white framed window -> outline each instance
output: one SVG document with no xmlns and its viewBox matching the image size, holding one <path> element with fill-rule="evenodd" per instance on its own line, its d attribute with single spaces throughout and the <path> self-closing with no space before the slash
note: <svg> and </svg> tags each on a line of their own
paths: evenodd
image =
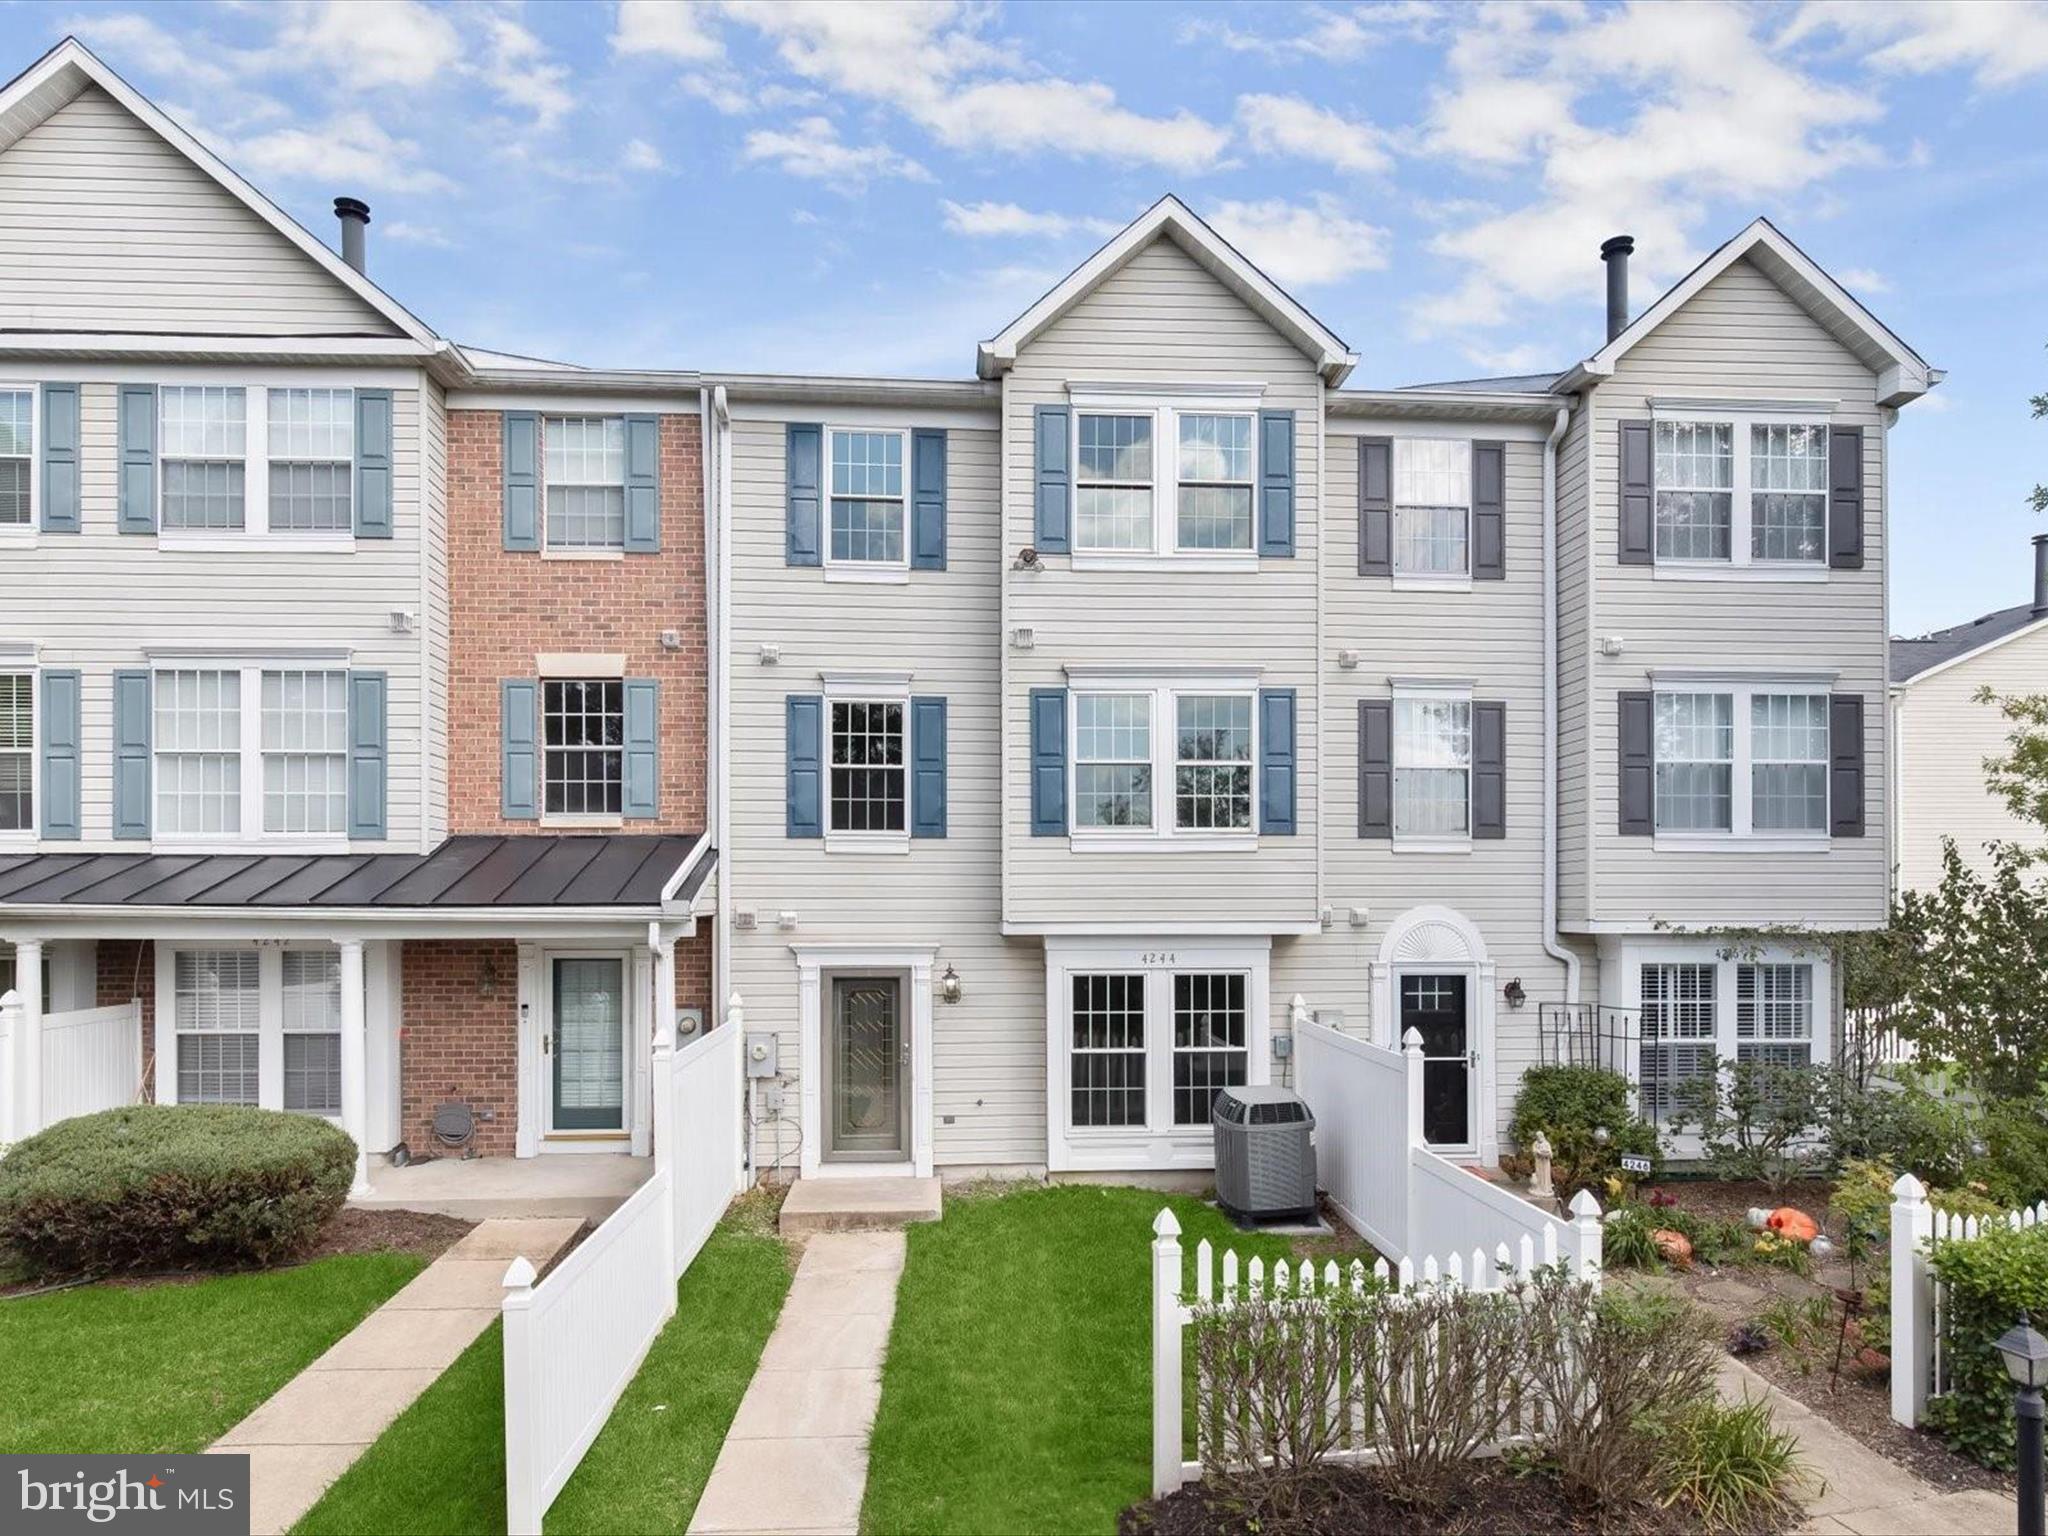
<svg viewBox="0 0 2048 1536">
<path fill-rule="evenodd" d="M 1392 711 L 1393 837 L 1431 842 L 1462 842 L 1471 836 L 1472 702 L 1463 691 L 1396 688 Z"/>
<path fill-rule="evenodd" d="M 339 952 L 323 949 L 286 949 L 281 956 L 282 1109 L 338 1118 L 342 1110 L 341 1065 L 341 989 Z"/>
<path fill-rule="evenodd" d="M 250 439 L 246 391 L 240 386 L 167 385 L 159 388 L 159 472 L 161 484 L 160 527 L 166 531 L 222 532 L 243 530 L 247 525 L 247 462 Z"/>
<path fill-rule="evenodd" d="M 1654 558 L 1658 565 L 1739 568 L 1790 573 L 1825 572 L 1829 429 L 1825 420 L 1788 420 L 1779 415 L 1676 408 L 1660 410 L 1653 424 Z"/>
<path fill-rule="evenodd" d="M 1658 693 L 1655 698 L 1655 819 L 1657 831 L 1726 832 L 1733 829 L 1734 700 L 1730 693 Z"/>
<path fill-rule="evenodd" d="M 29 387 L 0 386 L 0 529 L 34 529 L 34 486 L 36 391 Z"/>
<path fill-rule="evenodd" d="M 905 763 L 906 699 L 861 699 L 829 698 L 828 834 L 883 835 L 892 839 L 907 836 L 907 789 Z"/>
<path fill-rule="evenodd" d="M 165 545 L 227 550 L 259 544 L 344 552 L 354 547 L 355 390 L 344 386 L 283 386 L 199 381 L 157 386 L 158 532 Z"/>
<path fill-rule="evenodd" d="M 624 551 L 625 541 L 625 425 L 623 417 L 551 416 L 543 419 L 544 547 L 549 550 L 578 553 Z"/>
<path fill-rule="evenodd" d="M 343 665 L 196 660 L 158 663 L 152 674 L 153 840 L 168 845 L 211 845 L 264 841 L 288 842 L 294 846 L 345 849 L 347 834 L 347 672 Z"/>
<path fill-rule="evenodd" d="M 0 670 L 0 836 L 13 833 L 33 834 L 36 829 L 35 810 L 35 688 L 32 670 Z"/>
<path fill-rule="evenodd" d="M 623 816 L 623 779 L 625 744 L 624 681 L 618 678 L 542 679 L 542 818 L 614 818 Z"/>
<path fill-rule="evenodd" d="M 241 671 L 191 668 L 159 670 L 154 677 L 155 833 L 164 839 L 238 837 L 242 830 L 242 761 L 244 748 L 241 713 Z"/>
<path fill-rule="evenodd" d="M 341 671 L 267 670 L 260 674 L 264 832 L 340 836 L 346 833 L 347 674 Z"/>
<path fill-rule="evenodd" d="M 347 533 L 353 530 L 354 391 L 343 388 L 281 388 L 269 390 L 268 527 L 273 531 L 328 533 Z"/>
<path fill-rule="evenodd" d="M 1653 706 L 1654 826 L 1656 838 L 1691 845 L 1719 840 L 1731 846 L 1786 847 L 1823 846 L 1829 834 L 1829 695 L 1823 688 L 1794 679 L 1702 683 L 1656 689 Z"/>
<path fill-rule="evenodd" d="M 1256 401 L 1219 393 L 1152 398 L 1105 389 L 1074 394 L 1072 405 L 1074 488 L 1072 551 L 1081 563 L 1145 563 L 1164 559 L 1256 564 L 1256 498 L 1260 451 Z"/>
<path fill-rule="evenodd" d="M 1787 1066 L 1802 1066 L 1811 1063 L 1814 1031 L 1813 966 L 1799 963 L 1742 963 L 1737 965 L 1736 992 L 1736 1060 Z"/>
<path fill-rule="evenodd" d="M 908 570 L 907 537 L 909 434 L 901 429 L 828 428 L 828 469 L 829 533 L 826 552 L 827 566 L 874 571 Z"/>
<path fill-rule="evenodd" d="M 1075 502 L 1074 549 L 1078 552 L 1150 553 L 1156 550 L 1155 528 L 1154 413 L 1076 411 Z"/>
<path fill-rule="evenodd" d="M 1711 963 L 1644 964 L 1640 976 L 1642 1049 L 1641 1084 L 1645 1108 L 1653 1119 L 1667 1116 L 1685 1102 L 1684 1086 L 1713 1072 L 1715 1059 L 1717 966 Z"/>
<path fill-rule="evenodd" d="M 1750 695 L 1751 827 L 1757 831 L 1824 834 L 1828 828 L 1829 702 L 1827 695 L 1759 692 Z"/>
<path fill-rule="evenodd" d="M 1398 576 L 1433 578 L 1470 577 L 1471 443 L 1465 440 L 1396 438 L 1393 445 L 1393 532 L 1392 570 Z"/>
<path fill-rule="evenodd" d="M 1255 688 L 1220 677 L 1169 682 L 1112 676 L 1096 681 L 1082 668 L 1069 695 L 1071 841 L 1074 847 L 1098 852 L 1256 846 L 1258 727 Z"/>
<path fill-rule="evenodd" d="M 1832 967 L 1824 955 L 1775 945 L 1739 950 L 1705 939 L 1622 940 L 1619 973 L 1634 994 L 1618 1001 L 1638 1008 L 1642 1046 L 1637 1075 L 1645 1114 L 1664 1122 L 1698 1093 L 1696 1085 L 1722 1067 L 1745 1061 L 1794 1066 L 1825 1063 L 1833 1056 L 1826 1002 L 1833 994 Z M 1697 1125 L 1689 1125 L 1682 1138 L 1695 1137 Z M 1681 1139 L 1680 1152 L 1689 1151 L 1689 1140 Z"/>
<path fill-rule="evenodd" d="M 330 944 L 302 943 L 280 946 L 250 942 L 184 946 L 160 941 L 157 962 L 157 1096 L 160 1102 L 244 1104 L 339 1119 L 342 1113 L 342 984 L 339 948 Z"/>
<path fill-rule="evenodd" d="M 262 1006 L 259 952 L 253 949 L 210 950 L 180 949 L 174 955 L 173 1021 L 176 1034 L 176 1103 L 256 1104 L 260 1103 Z"/>
<path fill-rule="evenodd" d="M 1149 693 L 1079 695 L 1075 702 L 1075 826 L 1085 828 L 1149 829 L 1153 824 L 1152 719 L 1154 696 Z"/>
<path fill-rule="evenodd" d="M 1245 1085 L 1248 1071 L 1248 1013 L 1246 997 L 1247 975 L 1241 971 L 1177 971 L 1173 973 L 1173 1126 L 1208 1128 L 1216 1094 L 1224 1087 Z"/>
<path fill-rule="evenodd" d="M 1249 694 L 1176 693 L 1175 800 L 1174 830 L 1181 831 L 1249 832 L 1252 828 L 1253 700 Z"/>
<path fill-rule="evenodd" d="M 1076 1127 L 1143 1127 L 1147 1116 L 1146 974 L 1085 972 L 1070 977 L 1071 1070 L 1070 1123 Z"/>
<path fill-rule="evenodd" d="M 1251 414 L 1184 411 L 1177 413 L 1178 467 L 1175 547 L 1183 551 L 1252 551 L 1256 421 Z"/>
</svg>

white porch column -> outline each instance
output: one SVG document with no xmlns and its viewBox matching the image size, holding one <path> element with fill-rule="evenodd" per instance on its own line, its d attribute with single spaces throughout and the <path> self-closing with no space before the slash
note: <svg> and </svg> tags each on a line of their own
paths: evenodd
<svg viewBox="0 0 2048 1536">
<path fill-rule="evenodd" d="M 18 1024 L 20 1036 L 16 1057 L 19 1068 L 17 1131 L 24 1139 L 42 1129 L 42 1022 L 45 1004 L 42 988 L 43 942 L 37 939 L 16 942 L 16 990 L 19 999 Z"/>
<path fill-rule="evenodd" d="M 366 1145 L 368 1112 L 364 945 L 360 939 L 340 940 L 342 1128 L 356 1141 L 358 1150 L 351 1194 L 361 1195 L 369 1192 Z"/>
</svg>

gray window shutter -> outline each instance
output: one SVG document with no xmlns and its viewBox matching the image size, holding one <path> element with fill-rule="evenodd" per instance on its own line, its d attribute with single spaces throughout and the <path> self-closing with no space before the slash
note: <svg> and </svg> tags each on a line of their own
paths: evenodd
<svg viewBox="0 0 2048 1536">
<path fill-rule="evenodd" d="M 1386 700 L 1361 700 L 1359 705 L 1358 768 L 1359 837 L 1385 840 L 1392 837 L 1392 703 Z"/>
<path fill-rule="evenodd" d="M 791 423 L 786 426 L 786 565 L 813 567 L 822 565 L 821 518 L 823 486 L 823 458 L 822 429 L 820 425 Z"/>
<path fill-rule="evenodd" d="M 347 789 L 348 836 L 352 840 L 381 840 L 387 836 L 388 792 L 388 696 L 387 675 L 384 671 L 352 670 L 348 675 L 347 732 L 349 747 Z"/>
<path fill-rule="evenodd" d="M 1651 836 L 1654 830 L 1654 693 L 1646 690 L 1617 693 L 1619 769 L 1619 833 L 1625 836 Z"/>
<path fill-rule="evenodd" d="M 1259 690 L 1260 725 L 1260 833 L 1275 835 L 1293 835 L 1297 830 L 1297 745 L 1296 689 L 1271 688 Z"/>
<path fill-rule="evenodd" d="M 1072 467 L 1070 462 L 1069 407 L 1062 405 L 1038 405 L 1034 414 L 1035 434 L 1034 467 L 1035 494 L 1034 547 L 1041 553 L 1069 553 Z M 1062 832 L 1064 828 L 1064 812 L 1062 807 Z"/>
<path fill-rule="evenodd" d="M 117 528 L 121 534 L 151 534 L 157 530 L 156 493 L 157 466 L 156 445 L 156 388 L 152 385 L 123 384 L 118 388 L 118 452 L 119 474 Z"/>
<path fill-rule="evenodd" d="M 944 570 L 946 565 L 947 480 L 948 462 L 947 433 L 942 429 L 916 429 L 912 435 L 912 518 L 910 564 L 912 569 Z"/>
<path fill-rule="evenodd" d="M 1861 569 L 1864 563 L 1863 544 L 1864 511 L 1862 430 L 1855 427 L 1830 427 L 1829 442 L 1828 564 L 1837 569 Z"/>
<path fill-rule="evenodd" d="M 624 508 L 625 512 L 624 549 L 632 553 L 656 553 L 661 549 L 661 528 L 659 471 L 659 422 L 654 415 L 627 415 L 623 421 L 625 452 Z"/>
<path fill-rule="evenodd" d="M 1295 413 L 1290 410 L 1268 410 L 1259 412 L 1260 445 L 1259 526 L 1258 554 L 1265 557 L 1292 557 L 1295 553 Z"/>
<path fill-rule="evenodd" d="M 42 385 L 42 430 L 40 439 L 42 483 L 40 513 L 42 531 L 56 533 L 78 533 L 80 529 L 79 446 L 79 386 L 75 384 L 46 383 Z"/>
<path fill-rule="evenodd" d="M 943 696 L 914 697 L 911 702 L 913 780 L 912 778 L 911 836 L 941 838 L 947 836 L 947 701 Z"/>
<path fill-rule="evenodd" d="M 1031 836 L 1061 836 L 1067 834 L 1067 690 L 1062 688 L 1038 688 L 1030 690 L 1031 812 Z"/>
<path fill-rule="evenodd" d="M 358 389 L 355 393 L 355 535 L 359 538 L 389 539 L 393 536 L 392 393 L 387 389 Z"/>
<path fill-rule="evenodd" d="M 121 670 L 113 673 L 113 836 L 118 839 L 148 839 L 151 828 L 152 762 L 152 678 L 147 669 Z"/>
<path fill-rule="evenodd" d="M 655 819 L 659 814 L 659 683 L 653 679 L 626 679 L 623 689 L 624 721 L 624 754 L 623 815 L 629 819 Z"/>
<path fill-rule="evenodd" d="M 1472 708 L 1472 834 L 1473 839 L 1503 839 L 1506 834 L 1505 809 L 1505 702 L 1474 702 Z"/>
<path fill-rule="evenodd" d="M 501 816 L 508 820 L 533 820 L 539 817 L 539 770 L 537 738 L 539 698 L 539 683 L 530 679 L 506 679 L 501 681 Z"/>
<path fill-rule="evenodd" d="M 786 835 L 791 838 L 819 838 L 823 836 L 823 802 L 824 699 L 817 695 L 789 695 L 786 700 Z"/>
<path fill-rule="evenodd" d="M 1392 571 L 1392 488 L 1391 483 L 1392 439 L 1382 438 L 1359 438 L 1359 574 L 1364 575 L 1390 575 Z"/>
<path fill-rule="evenodd" d="M 540 469 L 540 441 L 539 416 L 529 412 L 506 412 L 503 419 L 504 433 L 502 469 L 503 523 L 502 544 L 507 551 L 538 551 L 541 547 L 539 475 Z"/>
<path fill-rule="evenodd" d="M 1501 442 L 1475 442 L 1472 446 L 1472 485 L 1471 576 L 1475 579 L 1505 579 L 1505 444 Z"/>
<path fill-rule="evenodd" d="M 1830 696 L 1830 834 L 1839 837 L 1860 837 L 1865 835 L 1865 763 L 1862 695 L 1835 694 Z"/>
<path fill-rule="evenodd" d="M 1625 420 L 1618 423 L 1618 495 L 1619 563 L 1626 565 L 1649 565 L 1654 563 L 1654 458 L 1651 421 Z"/>
<path fill-rule="evenodd" d="M 80 800 L 81 750 L 81 673 L 73 669 L 41 671 L 35 682 L 40 691 L 41 766 L 40 807 L 41 837 L 46 840 L 78 840 L 81 836 Z"/>
</svg>

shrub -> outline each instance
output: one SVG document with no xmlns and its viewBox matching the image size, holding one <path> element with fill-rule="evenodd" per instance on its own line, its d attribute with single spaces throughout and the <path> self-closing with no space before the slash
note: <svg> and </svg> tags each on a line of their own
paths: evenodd
<svg viewBox="0 0 2048 1536">
<path fill-rule="evenodd" d="M 1697 1128 L 1705 1157 L 1718 1177 L 1737 1181 L 1761 1180 L 1779 1197 L 1790 1182 L 1826 1162 L 1830 1112 L 1834 1102 L 1834 1081 L 1829 1068 L 1741 1060 L 1716 1062 L 1717 1070 L 1679 1085 L 1673 1129 Z"/>
<path fill-rule="evenodd" d="M 1603 1219 L 1602 1262 L 1608 1269 L 1653 1269 L 1658 1267 L 1659 1257 L 1652 1236 L 1665 1212 L 1656 1212 L 1636 1202 L 1613 1206 Z"/>
<path fill-rule="evenodd" d="M 1979 1239 L 1935 1243 L 1930 1263 L 1935 1276 L 1947 1286 L 1945 1359 L 1950 1367 L 1950 1392 L 1929 1402 L 1928 1423 L 1953 1448 L 1992 1468 L 2011 1469 L 2015 1458 L 2012 1388 L 1994 1344 L 2024 1310 L 2037 1317 L 2048 1315 L 2048 1227 L 2018 1228 L 1994 1227 Z"/>
<path fill-rule="evenodd" d="M 2007 1207 L 2029 1206 L 2048 1197 L 2048 1122 L 2043 1119 L 2043 1104 L 2039 1099 L 2003 1101 L 1991 1105 L 1982 1122 L 1982 1139 L 1986 1154 L 1970 1166 L 1971 1176 L 1984 1184 L 1995 1201 Z"/>
<path fill-rule="evenodd" d="M 1828 1206 L 1837 1226 L 1843 1234 L 1849 1256 L 1855 1261 L 1885 1252 L 1888 1247 L 1893 1196 L 1892 1187 L 1898 1176 L 1894 1170 L 1880 1162 L 1857 1160 L 1846 1164 L 1831 1194 Z"/>
<path fill-rule="evenodd" d="M 351 1185 L 356 1149 L 348 1134 L 314 1117 L 236 1106 L 135 1105 L 70 1119 L 16 1144 L 0 1164 L 0 1244 L 41 1270 L 65 1273 L 101 1273 L 126 1269 L 270 1264 L 302 1248 L 340 1208 Z"/>
<path fill-rule="evenodd" d="M 1797 1512 L 1797 1492 L 1807 1477 L 1794 1435 L 1775 1429 L 1766 1400 L 1746 1400 L 1738 1405 L 1721 1404 L 1709 1398 L 1697 1401 L 1665 1428 L 1659 1439 L 1659 1474 L 1665 1506 L 1682 1506 L 1709 1532 L 1766 1528 L 1787 1523 Z"/>
<path fill-rule="evenodd" d="M 1509 1131 L 1510 1138 L 1525 1154 L 1540 1130 L 1552 1145 L 1554 1183 L 1565 1199 L 1580 1188 L 1590 1188 L 1606 1199 L 1605 1180 L 1618 1174 L 1623 1153 L 1651 1158 L 1653 1174 L 1662 1162 L 1655 1127 L 1633 1114 L 1627 1078 L 1602 1069 L 1578 1066 L 1542 1066 L 1524 1073 Z M 1604 1143 L 1596 1133 L 1606 1131 Z"/>
</svg>

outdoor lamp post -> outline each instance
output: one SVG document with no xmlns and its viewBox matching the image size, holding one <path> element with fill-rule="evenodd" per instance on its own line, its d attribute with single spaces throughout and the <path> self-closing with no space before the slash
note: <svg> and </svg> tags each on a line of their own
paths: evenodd
<svg viewBox="0 0 2048 1536">
<path fill-rule="evenodd" d="M 2016 1401 L 2018 1477 L 2018 1530 L 2021 1536 L 2048 1536 L 2048 1513 L 2044 1513 L 2043 1454 L 2043 1388 L 2048 1385 L 2048 1340 L 2030 1326 L 2028 1315 L 2023 1311 L 2017 1325 L 1996 1341 L 2006 1369 L 2017 1386 Z"/>
</svg>

